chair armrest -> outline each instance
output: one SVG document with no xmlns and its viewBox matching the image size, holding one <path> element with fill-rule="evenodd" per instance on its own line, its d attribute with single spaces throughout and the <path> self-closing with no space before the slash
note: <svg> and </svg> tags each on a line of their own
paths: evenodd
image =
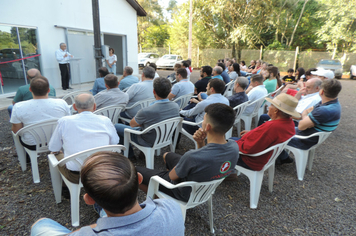
<svg viewBox="0 0 356 236">
<path fill-rule="evenodd" d="M 48 155 L 48 158 L 49 162 L 52 167 L 56 167 L 57 166 L 59 162 L 55 156 L 55 155 L 51 153 L 51 154 Z"/>
<path fill-rule="evenodd" d="M 202 121 L 198 123 L 184 120 L 183 119 L 182 123 L 185 124 L 192 126 L 197 126 L 201 124 L 202 124 L 203 121 Z"/>
<path fill-rule="evenodd" d="M 130 133 L 138 135 L 140 135 L 146 132 L 144 131 L 146 130 L 141 131 L 129 129 L 130 128 L 125 128 L 124 131 L 124 133 Z"/>
</svg>

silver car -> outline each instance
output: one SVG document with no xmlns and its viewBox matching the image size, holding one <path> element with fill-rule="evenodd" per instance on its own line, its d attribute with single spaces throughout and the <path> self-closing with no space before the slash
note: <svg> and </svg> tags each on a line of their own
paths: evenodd
<svg viewBox="0 0 356 236">
<path fill-rule="evenodd" d="M 341 79 L 343 72 L 343 68 L 341 62 L 338 60 L 327 59 L 323 59 L 321 60 L 320 60 L 316 67 L 318 68 L 322 68 L 326 70 L 330 70 L 334 72 L 335 76 L 335 78 L 340 79 Z"/>
<path fill-rule="evenodd" d="M 157 61 L 156 66 L 157 64 L 157 68 L 169 69 L 173 69 L 175 64 L 177 63 L 181 63 L 183 59 L 182 58 L 182 57 L 178 55 L 167 54 L 165 55 Z"/>
<path fill-rule="evenodd" d="M 155 53 L 139 53 L 138 56 L 138 64 L 139 68 L 142 67 L 148 66 L 151 63 L 156 63 L 158 61 L 159 57 L 159 55 Z"/>
</svg>

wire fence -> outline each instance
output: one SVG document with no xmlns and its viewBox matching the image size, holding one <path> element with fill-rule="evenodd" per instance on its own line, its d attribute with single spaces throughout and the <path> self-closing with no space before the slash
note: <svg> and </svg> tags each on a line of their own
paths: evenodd
<svg viewBox="0 0 356 236">
<path fill-rule="evenodd" d="M 241 52 L 241 60 L 244 60 L 248 65 L 252 59 L 253 60 L 261 59 L 278 67 L 281 72 L 287 71 L 288 69 L 296 67 L 302 67 L 306 70 L 310 68 L 316 67 L 317 63 L 322 59 L 332 59 L 333 55 L 333 52 L 302 51 L 300 52 L 296 51 L 278 50 L 259 50 L 243 49 Z M 232 58 L 232 49 L 206 49 L 192 48 L 192 67 L 200 67 L 206 65 L 214 66 L 217 62 L 217 60 L 225 58 Z M 141 50 L 144 52 L 158 53 L 160 57 L 166 54 L 176 54 L 181 56 L 185 59 L 188 59 L 188 49 L 186 48 L 175 49 L 165 48 L 146 48 Z M 351 65 L 356 65 L 356 53 L 335 53 L 334 58 L 340 60 L 343 66 L 344 73 L 349 72 Z"/>
</svg>

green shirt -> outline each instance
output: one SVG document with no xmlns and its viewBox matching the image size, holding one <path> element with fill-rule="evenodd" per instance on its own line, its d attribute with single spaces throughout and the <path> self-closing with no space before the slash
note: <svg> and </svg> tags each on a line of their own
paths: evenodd
<svg viewBox="0 0 356 236">
<path fill-rule="evenodd" d="M 15 103 L 23 101 L 27 101 L 28 100 L 33 99 L 32 93 L 29 91 L 30 85 L 31 84 L 27 84 L 19 87 L 13 100 Z M 49 97 L 56 97 L 56 92 L 54 88 L 50 85 L 50 88 Z"/>
<path fill-rule="evenodd" d="M 274 92 L 276 90 L 277 84 L 277 79 L 273 79 L 273 80 L 266 79 L 263 83 L 264 84 L 266 89 L 268 93 Z"/>
</svg>

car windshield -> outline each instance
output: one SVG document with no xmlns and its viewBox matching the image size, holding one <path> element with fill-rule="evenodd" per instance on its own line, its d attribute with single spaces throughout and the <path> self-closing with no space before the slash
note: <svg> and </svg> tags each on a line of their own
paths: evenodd
<svg viewBox="0 0 356 236">
<path fill-rule="evenodd" d="M 137 56 L 140 58 L 149 58 L 150 54 L 148 53 L 141 53 Z"/>
<path fill-rule="evenodd" d="M 161 58 L 163 59 L 170 60 L 176 60 L 176 57 L 178 56 L 172 55 L 165 55 Z"/>
<path fill-rule="evenodd" d="M 321 60 L 319 63 L 319 64 L 324 65 L 341 65 L 341 62 L 338 60 Z"/>
</svg>

